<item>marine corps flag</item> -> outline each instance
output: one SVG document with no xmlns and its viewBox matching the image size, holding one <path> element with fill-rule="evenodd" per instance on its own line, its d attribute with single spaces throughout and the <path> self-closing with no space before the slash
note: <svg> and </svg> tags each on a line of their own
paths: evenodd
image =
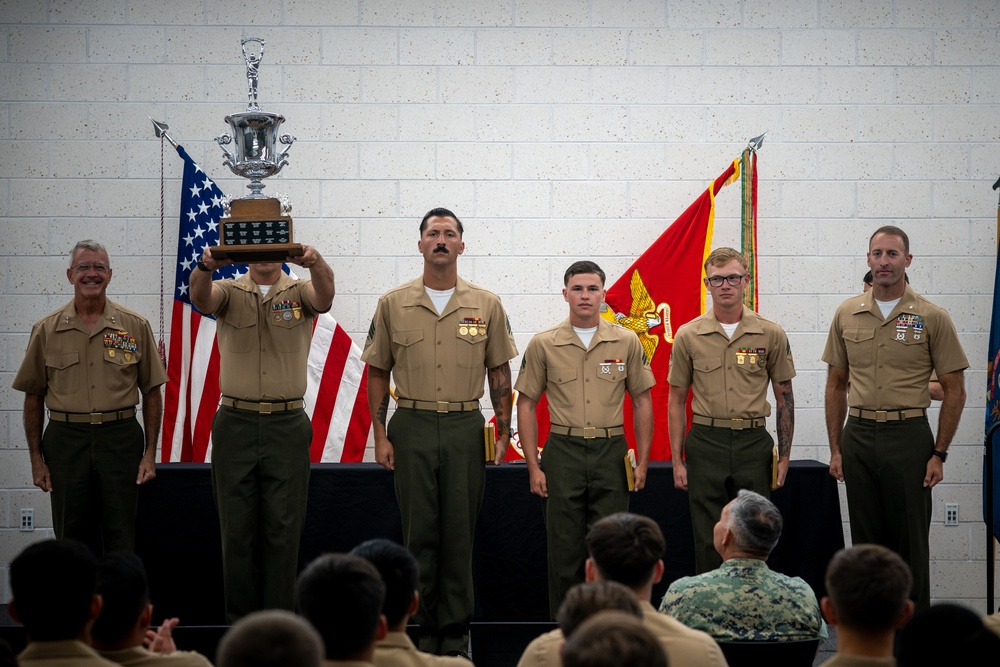
<svg viewBox="0 0 1000 667">
<path fill-rule="evenodd" d="M 740 174 L 740 160 L 737 159 L 670 225 L 606 292 L 606 303 L 601 316 L 637 332 L 657 383 L 651 390 L 655 421 L 650 460 L 670 460 L 670 450 L 667 424 L 668 370 L 674 332 L 683 324 L 700 315 L 704 311 L 706 295 L 703 280 L 703 264 L 711 249 L 715 208 L 715 195 L 726 185 L 736 180 Z M 633 447 L 631 403 L 626 399 L 624 418 L 626 436 Z"/>
</svg>

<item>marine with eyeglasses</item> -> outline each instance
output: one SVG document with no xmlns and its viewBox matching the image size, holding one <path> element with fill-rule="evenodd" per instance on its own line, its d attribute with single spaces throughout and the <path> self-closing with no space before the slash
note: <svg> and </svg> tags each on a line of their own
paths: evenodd
<svg viewBox="0 0 1000 667">
<path fill-rule="evenodd" d="M 33 327 L 24 359 L 11 386 L 25 393 L 23 419 L 34 485 L 51 494 L 53 528 L 57 538 L 72 538 L 88 544 L 96 553 L 134 548 L 138 486 L 155 478 L 155 457 L 162 413 L 161 386 L 167 379 L 149 323 L 143 316 L 108 299 L 105 294 L 113 274 L 107 249 L 93 240 L 78 241 L 72 252 L 67 277 L 74 290 L 74 300 L 38 321 Z M 140 393 L 142 397 L 142 427 L 136 417 Z M 43 429 L 46 406 L 50 419 Z"/>
<path fill-rule="evenodd" d="M 696 570 L 698 574 L 718 568 L 723 560 L 714 547 L 713 530 L 723 508 L 742 488 L 770 497 L 774 442 L 765 425 L 772 411 L 766 395 L 770 384 L 775 396 L 778 461 L 774 475 L 777 488 L 783 485 L 787 474 L 794 426 L 794 401 L 791 379 L 796 375 L 789 343 L 783 328 L 743 305 L 744 292 L 749 283 L 747 261 L 739 251 L 724 247 L 714 250 L 705 261 L 705 285 L 712 297 L 712 309 L 679 328 L 673 342 L 669 372 L 668 422 L 675 487 L 688 492 L 694 538 Z M 693 415 L 691 428 L 687 431 L 687 400 L 690 392 Z"/>
</svg>

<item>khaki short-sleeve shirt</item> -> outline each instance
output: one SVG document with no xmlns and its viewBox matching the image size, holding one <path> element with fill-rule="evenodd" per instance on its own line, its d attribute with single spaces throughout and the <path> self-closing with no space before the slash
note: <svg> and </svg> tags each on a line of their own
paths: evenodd
<svg viewBox="0 0 1000 667">
<path fill-rule="evenodd" d="M 216 318 L 220 363 L 220 389 L 224 396 L 251 401 L 293 400 L 304 397 L 307 384 L 307 362 L 311 339 L 313 321 L 317 315 L 305 295 L 310 281 L 296 279 L 283 273 L 265 296 L 247 273 L 237 279 L 218 280 L 214 284 L 222 290 L 222 297 L 213 314 Z"/>
<path fill-rule="evenodd" d="M 848 370 L 851 389 L 848 398 L 849 406 L 872 410 L 886 410 L 910 408 L 925 408 L 931 404 L 927 385 L 933 371 L 940 375 L 967 369 L 969 364 L 958 338 L 954 324 L 946 311 L 918 294 L 907 286 L 902 297 L 887 317 L 883 318 L 882 313 L 870 292 L 850 298 L 839 307 L 833 319 L 822 357 L 823 361 L 834 367 Z"/>
<path fill-rule="evenodd" d="M 601 319 L 587 350 L 567 319 L 559 325 L 535 335 L 527 346 L 515 389 L 534 400 L 538 400 L 542 393 L 546 394 L 552 423 L 575 428 L 591 426 L 601 428 L 616 426 L 623 424 L 623 403 L 626 390 L 633 396 L 648 390 L 656 383 L 638 337 L 632 331 Z"/>
<path fill-rule="evenodd" d="M 92 332 L 78 316 L 73 301 L 34 324 L 25 356 L 13 382 L 13 388 L 28 394 L 45 396 L 45 403 L 50 410 L 79 413 L 112 411 L 133 406 L 138 403 L 140 393 L 144 394 L 165 383 L 167 379 L 149 323 L 144 317 L 110 300 L 106 300 L 104 312 Z"/>
<path fill-rule="evenodd" d="M 744 307 L 741 319 L 730 340 L 711 310 L 680 327 L 673 342 L 668 379 L 670 385 L 693 388 L 693 413 L 718 419 L 750 418 L 770 415 L 772 406 L 766 401 L 769 383 L 791 380 L 795 375 L 793 358 L 786 334 L 778 324 Z"/>
<path fill-rule="evenodd" d="M 507 317 L 498 296 L 459 277 L 453 294 L 441 314 L 437 312 L 420 278 L 390 290 L 379 301 L 369 331 L 362 356 L 365 362 L 377 368 L 392 372 L 398 397 L 412 400 L 452 402 L 478 400 L 484 394 L 486 370 L 504 364 L 518 354 Z"/>
</svg>

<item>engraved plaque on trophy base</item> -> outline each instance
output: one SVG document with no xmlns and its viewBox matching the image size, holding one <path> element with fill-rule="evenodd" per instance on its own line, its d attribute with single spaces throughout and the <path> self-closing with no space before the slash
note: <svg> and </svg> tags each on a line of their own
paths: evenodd
<svg viewBox="0 0 1000 667">
<path fill-rule="evenodd" d="M 287 256 L 297 257 L 304 254 L 303 245 L 292 242 L 292 218 L 281 214 L 281 202 L 274 198 L 257 199 L 236 199 L 231 202 L 230 216 L 220 219 L 220 245 L 210 248 L 214 259 L 231 259 L 236 263 L 283 262 Z"/>
</svg>

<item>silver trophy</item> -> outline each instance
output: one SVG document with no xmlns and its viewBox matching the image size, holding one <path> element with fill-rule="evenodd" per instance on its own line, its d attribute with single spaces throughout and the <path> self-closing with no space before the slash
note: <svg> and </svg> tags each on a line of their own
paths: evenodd
<svg viewBox="0 0 1000 667">
<path fill-rule="evenodd" d="M 282 261 L 288 256 L 301 256 L 304 251 L 302 246 L 292 242 L 292 220 L 287 214 L 292 210 L 287 198 L 278 199 L 263 195 L 263 179 L 278 173 L 288 163 L 287 153 L 295 138 L 288 134 L 279 134 L 279 128 L 285 119 L 282 115 L 263 111 L 257 105 L 258 71 L 263 57 L 265 40 L 250 36 L 240 41 L 247 68 L 248 96 L 248 110 L 224 117 L 232 129 L 232 135 L 225 134 L 215 138 L 225 156 L 224 164 L 239 176 L 250 179 L 250 194 L 242 198 L 224 199 L 224 209 L 228 216 L 221 219 L 220 245 L 211 249 L 213 256 L 221 259 L 230 258 L 237 262 L 263 262 Z M 235 155 L 224 146 L 234 143 Z M 286 147 L 279 152 L 275 149 L 279 142 Z M 254 44 L 260 48 L 247 47 Z"/>
</svg>

